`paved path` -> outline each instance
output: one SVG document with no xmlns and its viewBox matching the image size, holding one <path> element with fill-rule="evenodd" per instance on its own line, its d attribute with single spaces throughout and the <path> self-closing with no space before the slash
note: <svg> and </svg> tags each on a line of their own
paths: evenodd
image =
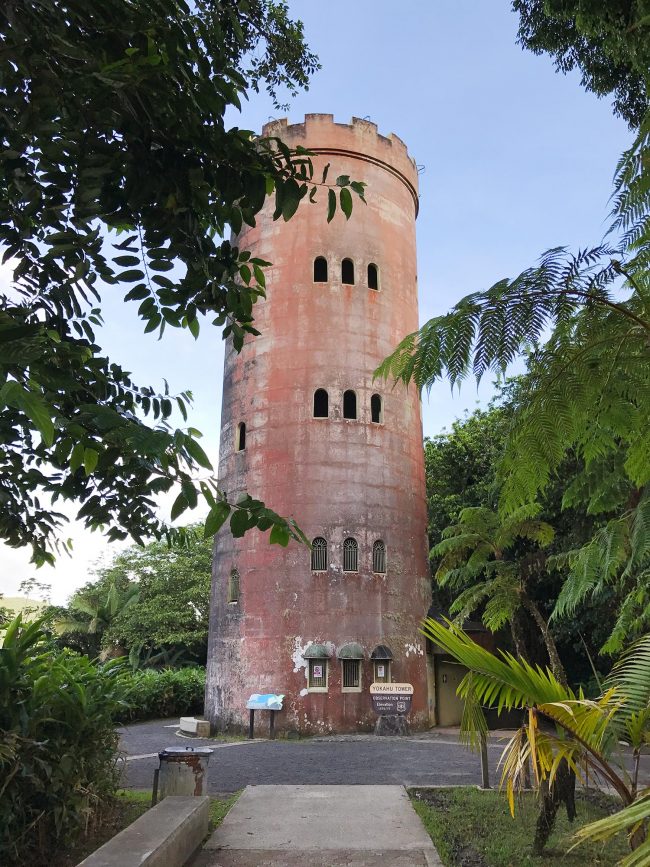
<svg viewBox="0 0 650 867">
<path fill-rule="evenodd" d="M 401 786 L 358 786 L 255 786 L 247 788 L 193 863 L 192 867 L 342 867 L 438 867 L 441 863 L 430 839 Z"/>
<path fill-rule="evenodd" d="M 228 793 L 240 790 L 249 785 L 279 784 L 290 785 L 390 785 L 420 786 L 435 785 L 480 785 L 480 759 L 458 743 L 454 732 L 441 733 L 437 730 L 408 737 L 378 738 L 373 735 L 338 736 L 291 741 L 239 741 L 232 743 L 203 739 L 183 739 L 175 736 L 177 719 L 135 724 L 121 729 L 121 747 L 128 757 L 124 765 L 123 784 L 129 787 L 151 789 L 154 769 L 158 766 L 157 752 L 167 746 L 206 745 L 215 750 L 210 760 L 209 789 L 211 793 Z M 508 735 L 491 733 L 488 749 L 492 785 L 498 785 L 499 773 L 496 768 Z M 642 759 L 640 780 L 643 785 L 650 785 L 650 756 Z"/>
<path fill-rule="evenodd" d="M 127 755 L 123 779 L 124 785 L 135 788 L 151 788 L 154 769 L 158 766 L 157 751 L 167 746 L 206 745 L 215 750 L 210 760 L 209 789 L 211 793 L 225 793 L 237 791 L 249 785 L 279 784 L 290 785 L 397 785 L 415 786 L 451 784 L 480 784 L 480 763 L 477 755 L 468 751 L 454 740 L 419 736 L 400 738 L 378 738 L 372 735 L 306 739 L 299 741 L 242 741 L 231 743 L 198 739 L 187 740 L 176 737 L 172 721 L 159 721 L 152 723 L 136 724 L 121 730 L 121 747 Z M 497 763 L 502 751 L 503 742 L 490 741 L 488 749 L 495 781 Z"/>
</svg>

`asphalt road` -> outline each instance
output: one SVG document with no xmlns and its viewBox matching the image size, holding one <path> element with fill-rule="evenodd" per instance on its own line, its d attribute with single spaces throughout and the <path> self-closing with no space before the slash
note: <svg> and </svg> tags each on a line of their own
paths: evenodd
<svg viewBox="0 0 650 867">
<path fill-rule="evenodd" d="M 168 746 L 208 746 L 213 749 L 209 769 L 209 788 L 212 793 L 234 792 L 248 785 L 276 784 L 297 785 L 396 784 L 409 785 L 480 784 L 480 764 L 478 756 L 468 751 L 453 740 L 434 739 L 430 736 L 414 736 L 410 738 L 377 738 L 372 735 L 308 739 L 297 741 L 259 741 L 226 743 L 201 739 L 182 739 L 175 735 L 174 720 L 135 724 L 120 730 L 122 751 L 126 754 L 123 773 L 123 785 L 134 788 L 151 788 L 154 769 L 158 766 L 157 751 Z M 494 779 L 496 766 L 503 746 L 495 742 L 487 745 Z"/>
<path fill-rule="evenodd" d="M 412 786 L 480 784 L 480 758 L 459 744 L 453 735 L 443 735 L 434 731 L 409 737 L 340 736 L 289 741 L 238 741 L 231 743 L 213 740 L 180 738 L 176 734 L 177 719 L 135 724 L 120 729 L 120 746 L 125 758 L 123 765 L 123 785 L 134 788 L 151 789 L 154 769 L 159 765 L 157 752 L 165 747 L 208 746 L 213 749 L 209 769 L 209 790 L 213 793 L 230 793 L 251 785 L 283 784 L 288 785 L 351 785 L 396 784 Z M 492 786 L 499 784 L 497 765 L 507 738 L 502 735 L 499 740 L 493 732 L 488 747 Z M 643 785 L 650 785 L 650 756 L 642 758 L 640 779 Z"/>
</svg>

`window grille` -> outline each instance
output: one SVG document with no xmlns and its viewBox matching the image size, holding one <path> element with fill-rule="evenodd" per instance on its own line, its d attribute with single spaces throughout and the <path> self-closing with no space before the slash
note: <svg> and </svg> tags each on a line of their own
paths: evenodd
<svg viewBox="0 0 650 867">
<path fill-rule="evenodd" d="M 371 397 L 371 421 L 374 423 L 379 423 L 383 422 L 383 414 L 382 397 L 378 394 L 373 394 Z"/>
<path fill-rule="evenodd" d="M 240 576 L 237 569 L 232 569 L 230 575 L 228 585 L 228 592 L 227 599 L 228 603 L 236 603 L 239 601 L 240 593 Z"/>
<path fill-rule="evenodd" d="M 342 662 L 342 688 L 345 690 L 360 690 L 360 660 L 354 659 L 344 659 Z"/>
<path fill-rule="evenodd" d="M 311 567 L 312 571 L 327 571 L 327 541 L 321 537 L 317 537 L 312 541 L 311 562 Z"/>
<path fill-rule="evenodd" d="M 246 444 L 246 424 L 242 422 L 238 424 L 236 436 L 236 450 L 241 451 L 245 450 Z"/>
<path fill-rule="evenodd" d="M 358 542 L 353 538 L 348 538 L 344 540 L 343 549 L 343 570 L 347 572 L 358 572 Z"/>
<path fill-rule="evenodd" d="M 378 267 L 372 263 L 368 265 L 367 272 L 368 289 L 378 290 Z"/>
<path fill-rule="evenodd" d="M 327 282 L 328 278 L 328 267 L 327 260 L 323 257 L 318 257 L 314 260 L 313 275 L 314 282 Z"/>
<path fill-rule="evenodd" d="M 327 418 L 329 413 L 329 405 L 328 392 L 324 389 L 318 389 L 314 392 L 313 405 L 313 415 L 317 418 Z"/>
<path fill-rule="evenodd" d="M 391 683 L 390 674 L 390 660 L 379 660 L 374 662 L 374 682 L 379 683 Z"/>
<path fill-rule="evenodd" d="M 309 659 L 309 674 L 308 685 L 310 689 L 327 689 L 327 669 L 328 659 Z"/>
<path fill-rule="evenodd" d="M 373 572 L 378 573 L 386 573 L 386 547 L 382 540 L 376 540 L 373 545 Z"/>
<path fill-rule="evenodd" d="M 354 277 L 354 264 L 352 260 L 348 258 L 342 260 L 341 269 L 341 279 L 343 284 L 354 285 L 355 280 Z"/>
<path fill-rule="evenodd" d="M 356 393 L 352 390 L 345 390 L 343 398 L 343 414 L 345 419 L 357 419 L 357 402 Z"/>
</svg>

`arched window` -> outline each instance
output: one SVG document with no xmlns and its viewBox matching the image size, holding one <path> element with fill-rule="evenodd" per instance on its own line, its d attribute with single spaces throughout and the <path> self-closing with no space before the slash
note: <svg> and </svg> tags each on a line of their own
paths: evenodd
<svg viewBox="0 0 650 867">
<path fill-rule="evenodd" d="M 237 569 L 232 569 L 230 575 L 228 585 L 227 599 L 228 603 L 236 603 L 239 601 L 240 593 L 240 576 Z"/>
<path fill-rule="evenodd" d="M 314 392 L 313 403 L 313 416 L 316 418 L 327 418 L 329 413 L 329 407 L 328 392 L 324 389 L 318 389 Z"/>
<path fill-rule="evenodd" d="M 376 265 L 372 263 L 369 263 L 367 269 L 367 280 L 369 289 L 378 290 L 378 269 Z"/>
<path fill-rule="evenodd" d="M 311 560 L 311 571 L 326 571 L 328 566 L 327 561 L 327 541 L 321 537 L 317 537 L 312 541 Z"/>
<path fill-rule="evenodd" d="M 235 440 L 235 447 L 236 451 L 241 451 L 245 450 L 246 446 L 246 426 L 244 422 L 240 422 L 237 427 L 236 435 Z"/>
<path fill-rule="evenodd" d="M 371 397 L 371 421 L 374 423 L 383 423 L 383 404 L 382 397 L 378 394 L 373 394 Z"/>
<path fill-rule="evenodd" d="M 348 572 L 358 572 L 358 542 L 353 538 L 348 538 L 344 540 L 343 549 L 343 571 Z"/>
<path fill-rule="evenodd" d="M 382 574 L 386 572 L 386 548 L 385 543 L 381 540 L 376 540 L 373 545 L 373 572 Z"/>
<path fill-rule="evenodd" d="M 314 282 L 327 282 L 328 278 L 328 266 L 327 261 L 324 257 L 320 256 L 314 260 L 313 275 Z"/>
<path fill-rule="evenodd" d="M 342 260 L 341 269 L 341 279 L 343 284 L 354 285 L 354 264 L 352 259 L 347 258 Z"/>
<path fill-rule="evenodd" d="M 356 393 L 352 390 L 345 390 L 343 397 L 343 414 L 345 419 L 357 419 L 357 402 Z"/>
</svg>

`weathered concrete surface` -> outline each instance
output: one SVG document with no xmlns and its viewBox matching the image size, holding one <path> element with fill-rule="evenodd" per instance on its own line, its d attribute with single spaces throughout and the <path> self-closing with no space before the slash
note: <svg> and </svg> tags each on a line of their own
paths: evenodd
<svg viewBox="0 0 650 867">
<path fill-rule="evenodd" d="M 209 800 L 208 796 L 198 797 L 169 796 L 139 818 L 80 863 L 77 867 L 183 867 L 200 846 L 208 831 L 209 813 Z"/>
<path fill-rule="evenodd" d="M 427 557 L 424 464 L 419 392 L 372 379 L 374 370 L 404 336 L 418 328 L 416 243 L 417 169 L 400 138 L 379 135 L 375 124 L 355 118 L 351 124 L 334 123 L 331 115 L 313 114 L 297 125 L 281 121 L 267 125 L 263 133 L 313 151 L 314 179 L 320 181 L 325 164 L 330 163 L 329 180 L 343 174 L 367 182 L 367 206 L 357 200 L 349 222 L 340 211 L 328 224 L 326 190 L 319 191 L 317 205 L 304 201 L 291 221 L 273 220 L 274 202 L 268 201 L 253 227 L 245 227 L 235 243 L 273 265 L 266 272 L 267 296 L 254 306 L 255 326 L 262 335 L 248 339 L 238 355 L 228 343 L 225 360 L 219 471 L 220 486 L 234 499 L 245 490 L 282 515 L 293 515 L 309 538 L 324 537 L 328 544 L 328 569 L 312 573 L 308 548 L 292 541 L 286 549 L 269 543 L 267 534 L 255 532 L 234 540 L 226 523 L 216 538 L 206 692 L 206 715 L 217 728 L 247 725 L 246 701 L 251 693 L 284 693 L 284 710 L 276 716 L 277 728 L 314 734 L 371 730 L 375 720 L 367 688 L 374 678 L 370 656 L 377 644 L 390 647 L 392 680 L 412 683 L 415 691 L 409 722 L 413 730 L 429 722 L 425 642 L 417 629 L 430 604 L 430 571 Z M 309 692 L 304 652 L 311 643 L 326 645 L 330 652 L 327 692 Z M 363 647 L 360 690 L 343 692 L 337 650 L 348 641 Z M 343 543 L 350 536 L 358 542 L 358 572 L 343 572 Z M 328 390 L 329 417 L 313 418 L 313 399 L 316 389 Z M 387 547 L 386 573 L 373 572 L 372 548 L 381 539 Z M 233 568 L 240 573 L 240 601 L 228 603 L 228 580 Z M 357 419 L 343 418 L 343 393 L 356 391 Z M 314 258 L 327 259 L 328 281 L 314 282 Z M 342 283 L 342 259 L 354 261 L 355 285 Z M 372 422 L 371 395 L 380 394 L 384 408 L 380 423 Z M 241 422 L 246 424 L 246 449 L 236 451 L 236 429 Z M 379 289 L 368 287 L 368 264 L 379 268 Z M 261 735 L 267 722 L 259 720 Z"/>
<path fill-rule="evenodd" d="M 219 828 L 215 831 L 193 867 L 244 867 L 267 864 L 276 867 L 304 864 L 315 865 L 344 865 L 404 867 L 439 864 L 434 847 L 419 818 L 413 809 L 404 788 L 399 786 L 258 786 L 247 788 Z"/>
</svg>

